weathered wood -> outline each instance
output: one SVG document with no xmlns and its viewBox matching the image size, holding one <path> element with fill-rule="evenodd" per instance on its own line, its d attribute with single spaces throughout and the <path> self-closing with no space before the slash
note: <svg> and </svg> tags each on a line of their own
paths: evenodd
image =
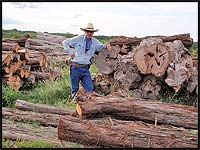
<svg viewBox="0 0 200 150">
<path fill-rule="evenodd" d="M 31 71 L 31 74 L 34 75 L 36 80 L 40 80 L 43 81 L 51 79 L 50 78 L 50 74 L 45 72 L 33 71 Z"/>
<path fill-rule="evenodd" d="M 152 44 L 148 45 L 146 45 L 142 44 L 142 42 L 145 43 L 145 44 L 154 39 L 149 38 L 151 39 L 144 39 L 146 40 L 141 42 L 140 46 L 137 47 L 134 54 L 134 60 L 138 68 L 142 74 L 147 74 L 151 73 L 156 76 L 159 77 L 166 73 L 165 72 L 170 62 L 169 47 L 166 46 L 162 43 L 158 43 L 156 42 Z"/>
<path fill-rule="evenodd" d="M 2 117 L 5 118 L 11 118 L 9 119 L 21 122 L 31 122 L 29 121 L 35 122 L 35 121 L 42 125 L 49 126 L 57 127 L 57 123 L 59 119 L 62 115 L 46 113 L 40 113 L 28 111 L 23 111 L 11 108 L 4 108 L 3 106 L 2 113 Z"/>
<path fill-rule="evenodd" d="M 140 89 L 142 93 L 142 97 L 140 98 L 144 98 L 157 99 L 157 97 L 159 94 L 160 88 L 161 90 L 161 85 L 159 85 L 156 79 L 156 77 L 150 74 L 151 75 L 148 75 L 143 78 L 143 82 L 140 84 L 139 89 Z"/>
<path fill-rule="evenodd" d="M 14 122 L 7 119 L 3 119 L 2 122 L 2 138 L 4 139 L 8 139 L 14 141 L 23 140 L 28 141 L 32 141 L 39 140 L 47 142 L 54 145 L 55 147 L 58 146 L 60 147 L 61 146 L 60 141 L 56 138 L 54 137 L 57 137 L 57 128 L 52 127 L 48 126 L 48 127 L 41 126 L 37 126 L 30 124 L 18 122 Z M 73 144 L 69 142 L 65 142 L 64 144 L 66 144 L 63 146 L 67 146 L 71 144 Z M 12 148 L 11 146 L 10 148 Z"/>
<path fill-rule="evenodd" d="M 7 51 L 12 51 L 16 53 L 18 53 L 19 45 L 16 43 L 8 43 L 2 42 L 2 50 Z"/>
<path fill-rule="evenodd" d="M 198 127 L 198 116 L 197 109 L 198 108 L 189 106 L 174 104 L 170 104 L 158 101 L 140 99 L 138 98 L 120 98 L 114 97 L 116 98 L 108 97 L 96 97 L 89 95 L 88 97 L 87 94 L 83 92 L 78 92 L 77 99 L 78 101 L 76 109 L 79 115 L 85 117 L 92 117 L 96 115 L 108 114 L 121 119 L 135 120 L 139 120 L 151 122 L 154 122 L 156 117 L 157 117 L 157 122 L 163 124 L 168 124 L 181 127 L 197 129 Z"/>
<path fill-rule="evenodd" d="M 102 74 L 106 74 L 107 75 L 113 73 L 115 66 L 117 62 L 116 57 L 118 56 L 114 54 L 116 52 L 112 51 L 109 51 L 105 49 L 104 49 L 100 51 L 98 55 L 95 56 L 96 62 L 96 64 L 99 70 Z M 112 57 L 115 56 L 115 58 Z"/>
<path fill-rule="evenodd" d="M 18 89 L 22 86 L 22 82 L 19 76 L 20 75 L 13 75 L 15 76 L 10 76 L 7 81 L 7 84 L 11 86 L 15 91 L 20 90 Z"/>
<path fill-rule="evenodd" d="M 125 44 L 128 45 L 132 45 L 136 46 L 139 45 L 142 40 L 149 38 L 158 38 L 162 39 L 163 42 L 172 42 L 176 40 L 181 40 L 184 45 L 184 46 L 188 48 L 189 47 L 191 47 L 193 43 L 193 39 L 189 37 L 191 36 L 190 35 L 189 33 L 187 34 L 181 34 L 170 36 L 159 36 L 161 35 L 155 36 L 148 36 L 140 38 L 134 37 L 127 37 L 121 36 L 121 37 L 110 40 L 111 45 L 121 45 Z"/>
<path fill-rule="evenodd" d="M 166 83 L 170 86 L 174 88 L 175 92 L 178 92 L 180 90 L 181 86 L 182 85 L 184 81 L 188 80 L 190 76 L 189 70 L 184 66 L 180 64 L 175 64 L 175 68 L 168 67 L 167 72 L 167 78 L 165 80 Z"/>
<path fill-rule="evenodd" d="M 21 78 L 28 78 L 28 77 L 30 74 L 31 66 L 29 65 L 22 65 L 20 69 L 20 74 Z"/>
<path fill-rule="evenodd" d="M 29 58 L 29 54 L 27 49 L 22 49 L 18 50 L 20 56 L 20 60 L 28 60 Z"/>
<path fill-rule="evenodd" d="M 110 119 L 110 123 L 106 124 L 104 122 L 100 124 L 100 121 L 86 120 L 81 120 L 77 118 L 69 116 L 70 117 L 63 117 L 59 119 L 58 126 L 58 139 L 62 140 L 77 141 L 79 142 L 97 146 L 117 148 L 179 148 L 177 147 L 186 148 L 198 148 L 197 139 L 197 134 L 193 135 L 189 133 L 183 129 L 172 127 L 156 126 L 136 121 L 115 121 L 114 119 Z"/>
<path fill-rule="evenodd" d="M 70 115 L 74 112 L 67 109 L 51 106 L 44 104 L 36 104 L 25 101 L 19 100 L 17 100 L 15 104 L 15 108 L 16 108 L 23 111 L 34 111 L 40 113 L 49 113 L 53 114 L 66 115 Z"/>
</svg>

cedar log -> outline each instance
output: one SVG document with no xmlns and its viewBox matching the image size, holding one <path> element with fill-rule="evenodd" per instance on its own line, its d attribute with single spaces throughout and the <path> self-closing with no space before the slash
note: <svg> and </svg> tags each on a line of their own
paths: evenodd
<svg viewBox="0 0 200 150">
<path fill-rule="evenodd" d="M 181 148 L 198 148 L 197 139 L 197 134 L 193 135 L 184 129 L 180 128 L 160 126 L 156 126 L 144 123 L 137 121 L 116 121 L 109 118 L 110 122 L 108 125 L 104 123 L 100 123 L 96 121 L 90 120 L 82 120 L 79 118 L 69 116 L 63 117 L 59 119 L 58 128 L 58 139 L 62 140 L 73 141 L 84 143 L 91 145 L 106 147 L 119 148 Z"/>
<path fill-rule="evenodd" d="M 76 109 L 79 115 L 85 117 L 91 117 L 98 116 L 104 114 L 111 115 L 114 117 L 122 119 L 133 120 L 140 120 L 149 122 L 153 123 L 155 120 L 155 118 L 157 118 L 157 122 L 163 124 L 168 124 L 181 127 L 197 129 L 198 127 L 198 116 L 197 109 L 198 108 L 189 106 L 174 104 L 170 104 L 158 101 L 140 99 L 140 98 L 120 98 L 114 97 L 116 98 L 108 97 L 100 97 L 90 96 L 92 95 L 87 96 L 85 92 L 79 92 L 77 95 L 77 100 Z"/>
</svg>

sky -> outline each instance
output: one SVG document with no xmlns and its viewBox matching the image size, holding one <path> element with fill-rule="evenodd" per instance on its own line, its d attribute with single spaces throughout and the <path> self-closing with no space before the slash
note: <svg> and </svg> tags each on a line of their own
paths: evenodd
<svg viewBox="0 0 200 150">
<path fill-rule="evenodd" d="M 94 28 L 100 30 L 93 35 L 119 36 L 138 37 L 161 35 L 167 36 L 179 34 L 190 33 L 190 37 L 194 39 L 194 41 L 198 41 L 198 2 L 2 2 L 2 29 L 17 29 L 23 31 L 50 32 L 49 33 L 69 33 L 81 35 L 84 32 L 80 30 L 80 27 L 84 27 L 88 22 L 93 22 Z"/>
</svg>

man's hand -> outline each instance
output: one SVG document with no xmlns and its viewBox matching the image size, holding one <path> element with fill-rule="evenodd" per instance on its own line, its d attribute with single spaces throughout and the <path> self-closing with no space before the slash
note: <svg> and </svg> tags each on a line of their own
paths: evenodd
<svg viewBox="0 0 200 150">
<path fill-rule="evenodd" d="M 105 45 L 106 49 L 111 50 L 112 50 L 112 48 L 110 44 L 111 43 L 106 43 Z"/>
</svg>

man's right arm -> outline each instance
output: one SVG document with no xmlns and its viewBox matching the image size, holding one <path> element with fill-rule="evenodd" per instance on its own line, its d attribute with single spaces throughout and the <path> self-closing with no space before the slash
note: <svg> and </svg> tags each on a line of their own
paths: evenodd
<svg viewBox="0 0 200 150">
<path fill-rule="evenodd" d="M 69 55 L 74 55 L 75 53 L 75 47 L 78 39 L 77 35 L 76 37 L 65 39 L 63 42 L 64 50 L 66 50 Z"/>
</svg>

